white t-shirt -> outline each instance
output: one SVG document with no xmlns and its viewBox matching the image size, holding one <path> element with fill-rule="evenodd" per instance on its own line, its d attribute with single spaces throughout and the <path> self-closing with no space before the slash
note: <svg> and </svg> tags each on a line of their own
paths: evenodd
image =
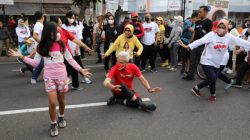
<svg viewBox="0 0 250 140">
<path fill-rule="evenodd" d="M 199 39 L 188 45 L 189 46 L 191 50 L 205 44 L 205 47 L 202 54 L 200 62 L 202 63 L 200 64 L 212 66 L 218 68 L 219 68 L 222 63 L 223 59 L 225 55 L 228 51 L 228 47 L 231 45 L 235 45 L 240 46 L 247 50 L 249 50 L 250 48 L 250 42 L 247 42 L 247 41 L 240 38 L 234 36 L 228 33 L 224 36 L 222 37 L 218 36 L 216 32 L 211 31 L 210 33 L 206 34 L 203 38 Z"/>
<path fill-rule="evenodd" d="M 81 31 L 80 31 L 78 26 L 72 26 L 74 25 L 70 26 L 66 26 L 64 23 L 62 26 L 62 28 L 63 28 L 73 34 L 77 39 L 81 39 L 82 37 Z M 77 52 L 80 56 L 80 50 L 79 46 L 78 46 L 73 42 L 69 40 L 68 39 L 68 44 L 72 52 L 72 55 L 75 56 L 76 56 L 75 50 L 78 48 L 78 52 Z"/>
<path fill-rule="evenodd" d="M 81 38 L 79 38 L 80 40 L 83 39 L 82 35 L 84 27 L 82 22 L 79 22 L 79 25 L 76 26 L 79 28 L 80 35 L 81 33 Z"/>
<path fill-rule="evenodd" d="M 25 37 L 26 38 L 27 38 L 31 36 L 31 34 L 29 29 L 26 25 L 25 27 L 16 27 L 16 33 L 18 37 L 18 42 L 23 42 Z"/>
<path fill-rule="evenodd" d="M 44 27 L 42 23 L 38 22 L 37 21 L 34 27 L 34 33 L 37 33 L 40 40 L 41 40 L 41 39 L 43 28 Z M 37 41 L 35 46 L 37 47 L 38 43 Z"/>
<path fill-rule="evenodd" d="M 144 35 L 142 39 L 142 43 L 146 45 L 150 45 L 154 44 L 155 40 L 155 36 L 157 32 L 160 32 L 159 28 L 157 24 L 153 22 L 149 22 L 151 23 L 143 23 L 144 31 Z"/>
</svg>

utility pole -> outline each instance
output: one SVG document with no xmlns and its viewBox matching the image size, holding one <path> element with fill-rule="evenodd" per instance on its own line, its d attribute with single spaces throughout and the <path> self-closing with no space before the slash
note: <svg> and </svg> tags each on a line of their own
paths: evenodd
<svg viewBox="0 0 250 140">
<path fill-rule="evenodd" d="M 6 18 L 5 5 L 2 5 L 3 17 L 3 23 L 6 24 L 7 22 L 6 23 Z"/>
</svg>

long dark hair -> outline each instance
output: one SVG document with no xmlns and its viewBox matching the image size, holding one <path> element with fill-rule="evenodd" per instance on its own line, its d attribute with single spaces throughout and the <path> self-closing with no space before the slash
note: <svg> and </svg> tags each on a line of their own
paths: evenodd
<svg viewBox="0 0 250 140">
<path fill-rule="evenodd" d="M 109 15 L 108 17 L 108 21 L 110 17 L 113 17 L 114 23 L 113 25 L 116 26 L 117 24 L 114 16 L 113 15 Z"/>
<path fill-rule="evenodd" d="M 67 26 L 71 25 L 70 24 L 67 18 L 73 18 L 71 17 L 76 15 L 75 14 L 73 11 L 70 11 L 66 13 L 65 25 Z M 78 25 L 76 23 L 76 21 L 74 21 L 73 26 L 74 26 Z M 76 20 L 76 19 L 75 18 L 75 20 Z"/>
<path fill-rule="evenodd" d="M 61 48 L 61 52 L 64 52 L 65 51 L 65 47 L 64 43 L 60 40 L 61 41 L 56 41 L 57 37 L 58 30 L 57 29 L 57 24 L 54 22 L 46 22 L 43 29 L 42 34 L 41 40 L 38 46 L 37 51 L 41 56 L 46 57 L 50 57 L 49 53 L 53 45 L 53 43 L 59 43 L 59 44 Z"/>
</svg>

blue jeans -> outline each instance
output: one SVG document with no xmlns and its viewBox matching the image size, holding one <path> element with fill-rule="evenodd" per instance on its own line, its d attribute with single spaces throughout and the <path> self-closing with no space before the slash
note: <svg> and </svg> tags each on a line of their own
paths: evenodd
<svg viewBox="0 0 250 140">
<path fill-rule="evenodd" d="M 42 58 L 39 65 L 36 67 L 32 74 L 32 79 L 33 79 L 37 80 L 40 74 L 44 67 L 44 62 L 43 58 Z"/>
</svg>

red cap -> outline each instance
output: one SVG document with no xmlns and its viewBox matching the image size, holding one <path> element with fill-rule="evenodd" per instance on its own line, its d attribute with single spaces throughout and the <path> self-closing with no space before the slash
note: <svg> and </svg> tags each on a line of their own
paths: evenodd
<svg viewBox="0 0 250 140">
<path fill-rule="evenodd" d="M 131 14 L 131 18 L 135 17 L 139 17 L 138 13 L 134 12 L 132 13 Z"/>
</svg>

